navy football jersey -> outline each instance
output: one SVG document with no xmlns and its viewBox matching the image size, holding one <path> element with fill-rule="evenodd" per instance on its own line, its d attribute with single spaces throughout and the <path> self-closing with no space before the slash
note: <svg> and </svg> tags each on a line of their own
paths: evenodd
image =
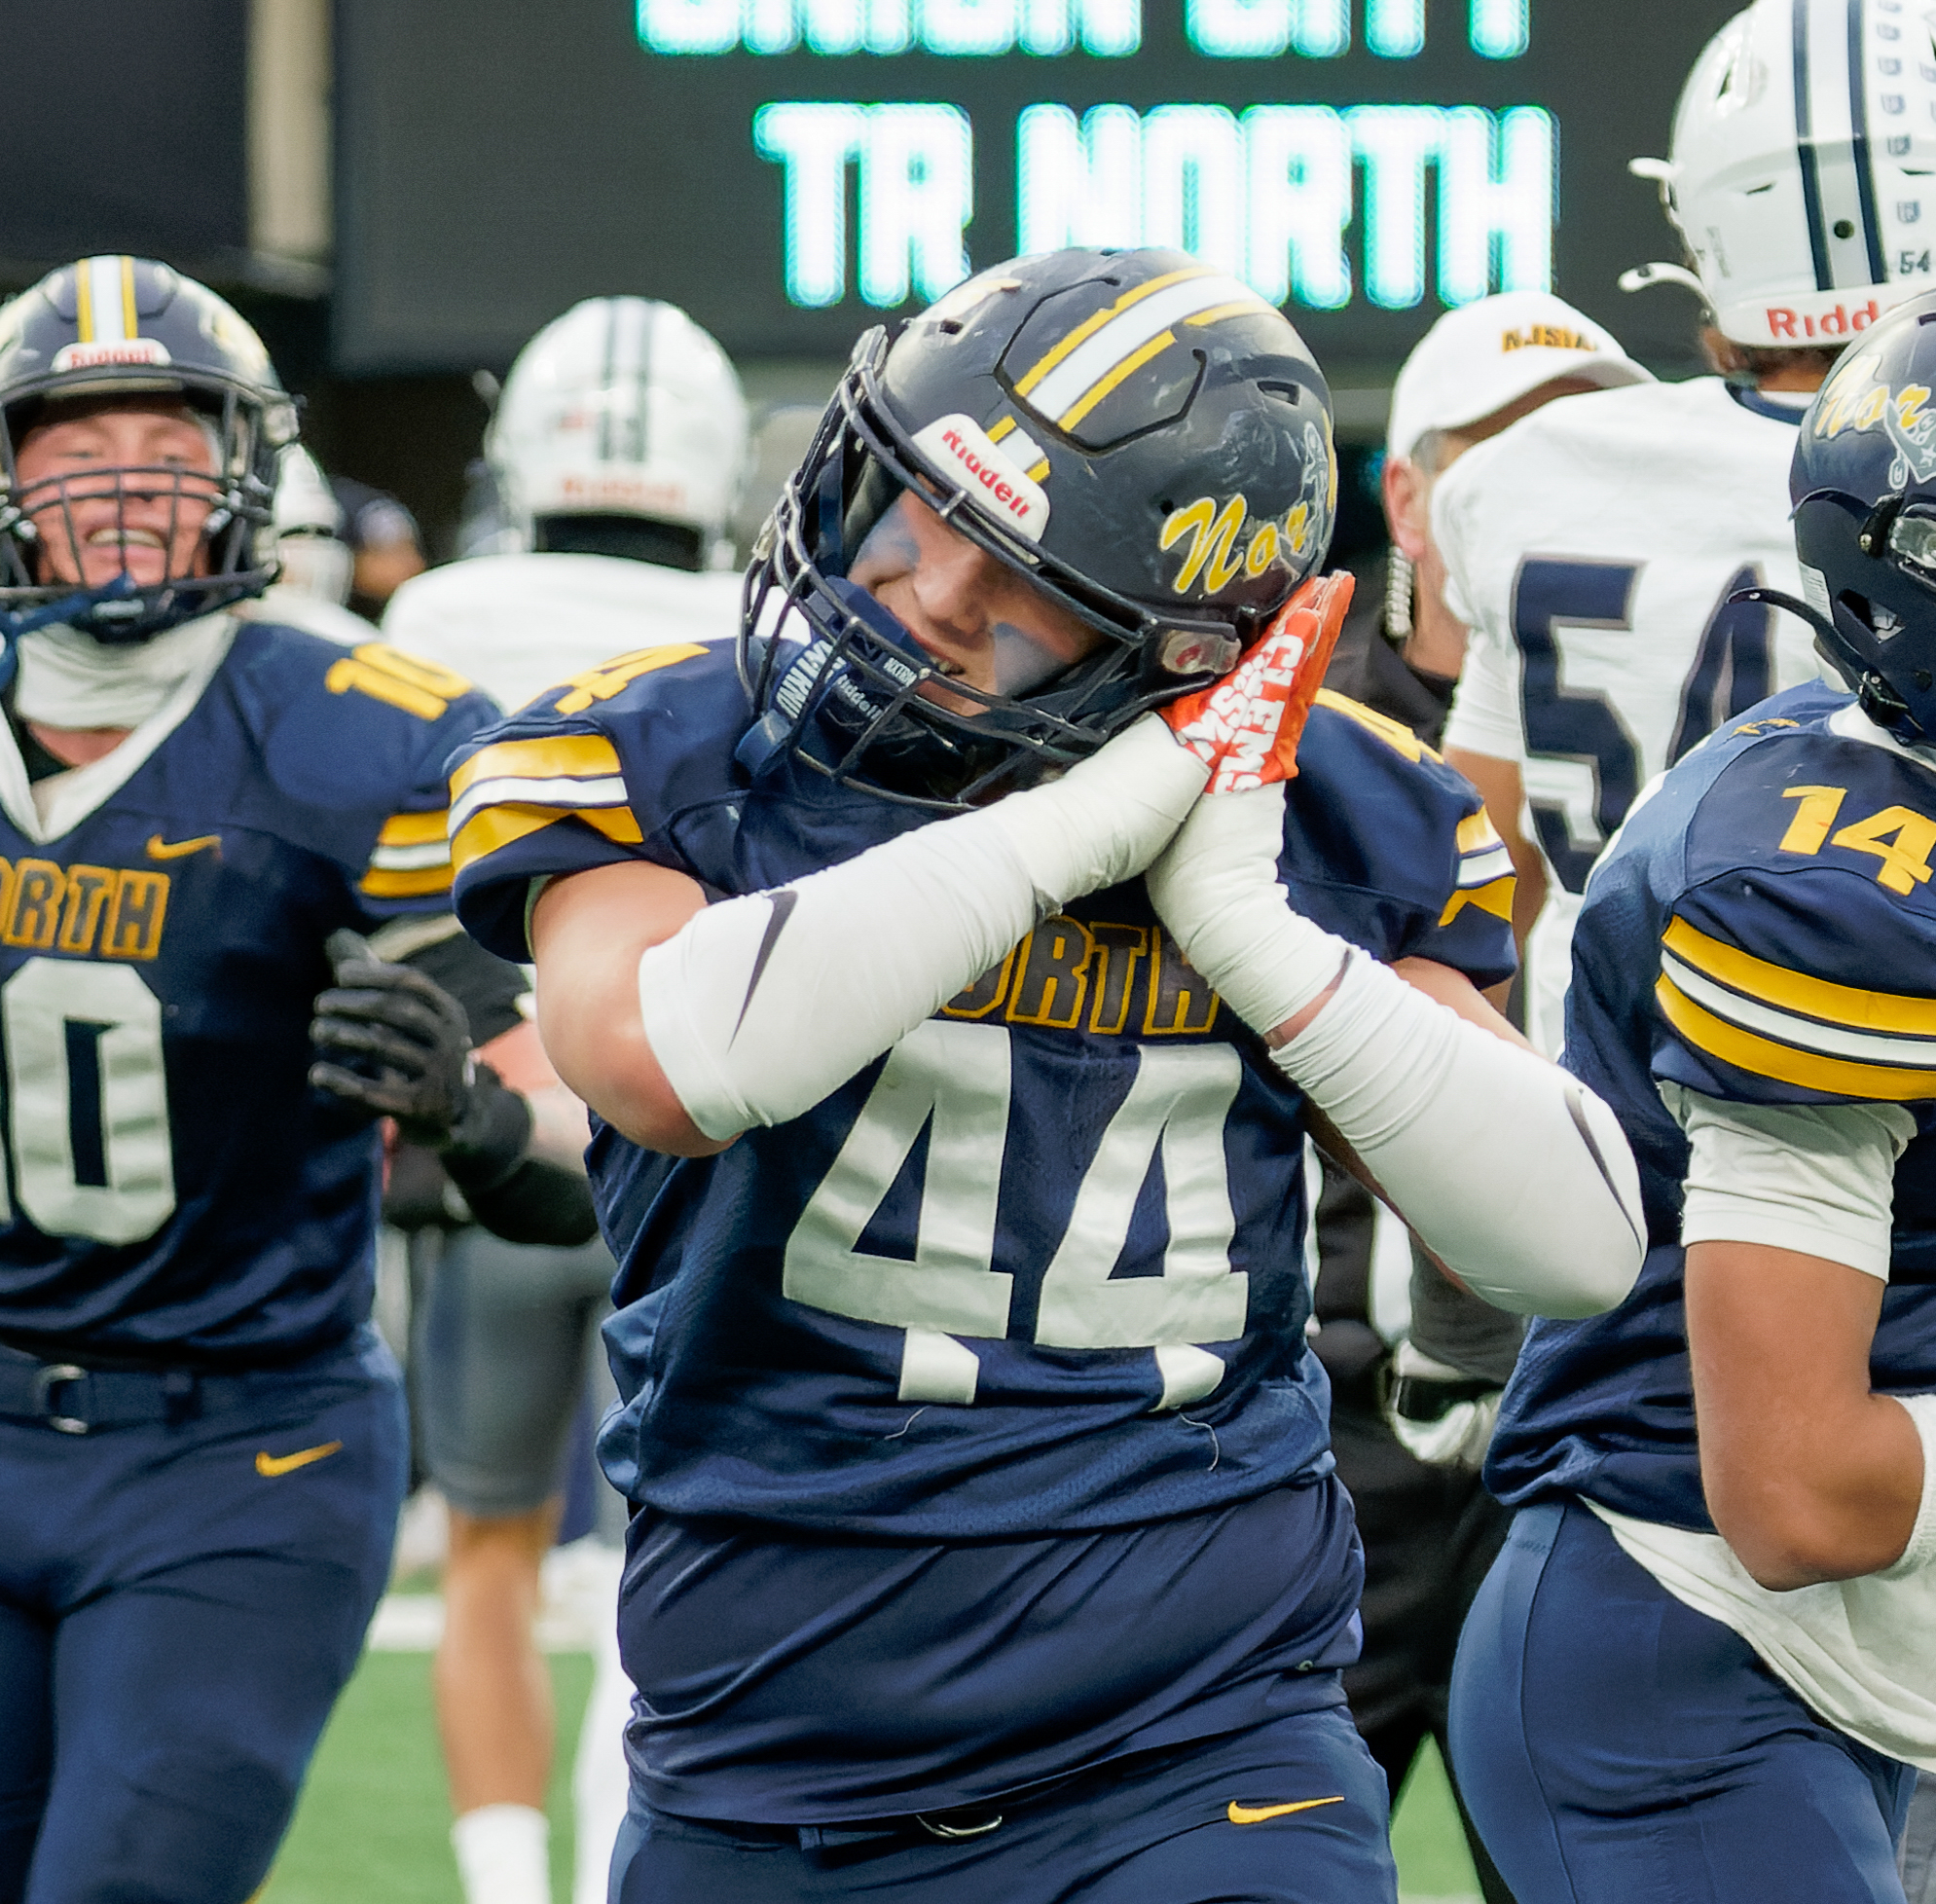
<svg viewBox="0 0 1936 1904">
<path fill-rule="evenodd" d="M 948 1540 L 1087 1532 L 1212 1510 L 1328 1470 L 1327 1388 L 1304 1336 L 1302 1099 L 1163 934 L 1139 880 L 1075 901 L 881 1058 L 789 1124 L 749 1130 L 720 1155 L 670 1166 L 600 1125 L 589 1155 L 603 1222 L 621 1264 L 609 1340 L 625 1407 L 603 1440 L 609 1474 L 635 1499 L 678 1517 L 729 1516 L 805 1533 Z M 831 783 L 784 751 L 750 779 L 733 751 L 750 718 L 728 645 L 641 650 L 553 692 L 466 749 L 452 781 L 458 916 L 491 950 L 520 960 L 531 879 L 634 858 L 684 871 L 717 896 L 765 890 L 848 859 L 933 816 Z M 1304 733 L 1280 866 L 1293 905 L 1384 959 L 1431 957 L 1490 984 L 1511 972 L 1510 874 L 1475 793 L 1396 723 L 1326 695 Z M 655 1329 L 634 1325 L 630 1304 L 664 1288 Z"/>
<path fill-rule="evenodd" d="M 1918 1128 L 1895 1170 L 1891 1269 L 1870 1363 L 1878 1390 L 1908 1393 L 1936 1386 L 1936 946 L 1930 856 L 1936 845 L 1936 772 L 1884 743 L 1843 692 L 1813 683 L 1765 701 L 1686 758 L 1635 811 L 1591 878 L 1576 936 L 1564 1063 L 1617 1110 L 1639 1163 L 1651 1247 L 1634 1292 L 1619 1309 L 1579 1322 L 1535 1322 L 1507 1393 L 1485 1473 L 1489 1486 L 1512 1505 L 1573 1491 L 1635 1518 L 1711 1533 L 1700 1485 L 1684 1316 L 1680 1223 L 1689 1146 L 1656 1089 L 1663 1081 L 1741 1104 L 1902 1103 Z"/>
<path fill-rule="evenodd" d="M 331 979 L 323 942 L 339 927 L 370 932 L 400 915 L 449 910 L 444 763 L 453 749 L 497 714 L 457 675 L 375 643 L 353 651 L 285 627 L 236 620 L 231 643 L 194 705 L 171 728 L 161 714 L 55 795 L 43 824 L 12 735 L 0 726 L 0 1041 L 5 1049 L 6 1201 L 0 1212 L 0 1339 L 42 1353 L 216 1369 L 298 1360 L 346 1338 L 369 1311 L 380 1160 L 375 1126 L 310 1088 L 311 1001 Z M 86 785 L 110 788 L 89 806 Z"/>
</svg>

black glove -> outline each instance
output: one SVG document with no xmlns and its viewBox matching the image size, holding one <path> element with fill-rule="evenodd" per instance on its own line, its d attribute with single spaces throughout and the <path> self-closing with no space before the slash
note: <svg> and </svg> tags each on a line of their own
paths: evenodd
<svg viewBox="0 0 1936 1904">
<path fill-rule="evenodd" d="M 310 1035 L 322 1054 L 309 1072 L 311 1084 L 371 1113 L 393 1117 L 406 1140 L 442 1152 L 454 1144 L 473 1108 L 478 1077 L 465 1014 L 459 1003 L 419 970 L 375 959 L 364 942 L 343 933 L 330 940 L 337 983 L 317 997 Z"/>
<path fill-rule="evenodd" d="M 460 1004 L 420 970 L 379 960 L 356 934 L 333 934 L 328 945 L 337 983 L 317 997 L 310 1037 L 322 1052 L 341 1055 L 341 1064 L 322 1056 L 310 1069 L 310 1083 L 357 1108 L 395 1118 L 402 1138 L 435 1152 L 480 1224 L 513 1242 L 576 1245 L 596 1234 L 596 1220 L 585 1176 L 528 1153 L 534 1125 L 530 1106 L 472 1053 L 467 1017 Z"/>
</svg>

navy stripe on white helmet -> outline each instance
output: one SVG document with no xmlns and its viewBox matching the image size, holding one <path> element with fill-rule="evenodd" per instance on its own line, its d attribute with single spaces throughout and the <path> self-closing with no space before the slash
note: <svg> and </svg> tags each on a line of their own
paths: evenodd
<svg viewBox="0 0 1936 1904">
<path fill-rule="evenodd" d="M 1693 269 L 1658 263 L 1625 275 L 1624 289 L 1661 281 L 1687 282 L 1703 297 L 1722 334 L 1739 344 L 1767 348 L 1821 348 L 1845 344 L 1904 297 L 1936 284 L 1936 44 L 1925 13 L 1902 0 L 1759 0 L 1716 34 L 1695 64 L 1676 108 L 1670 160 L 1635 159 L 1630 169 L 1659 182 L 1669 218 L 1685 239 Z"/>
<path fill-rule="evenodd" d="M 748 452 L 748 413 L 738 375 L 716 342 L 676 307 L 637 296 L 586 299 L 536 333 L 520 353 L 506 378 L 486 441 L 486 454 L 505 513 L 523 547 L 536 546 L 536 523 L 567 516 L 631 516 L 690 528 L 709 542 L 723 537 L 744 478 Z"/>
</svg>

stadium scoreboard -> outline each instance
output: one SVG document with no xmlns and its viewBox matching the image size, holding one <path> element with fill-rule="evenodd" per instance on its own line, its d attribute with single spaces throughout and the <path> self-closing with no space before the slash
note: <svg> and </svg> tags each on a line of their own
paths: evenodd
<svg viewBox="0 0 1936 1904">
<path fill-rule="evenodd" d="M 840 358 L 861 327 L 933 300 L 976 267 L 1063 243 L 1178 245 L 1283 305 L 1336 378 L 1379 378 L 1442 310 L 1502 288 L 1557 288 L 1645 354 L 1671 357 L 1691 334 L 1692 302 L 1674 291 L 1625 299 L 1615 285 L 1625 267 L 1676 254 L 1652 186 L 1627 177 L 1627 158 L 1664 152 L 1674 95 L 1701 43 L 1735 9 L 1725 0 L 1636 0 L 1616 10 L 1559 0 L 339 0 L 337 358 L 345 370 L 447 370 L 504 363 L 532 329 L 582 296 L 630 290 L 680 303 L 739 358 Z"/>
</svg>

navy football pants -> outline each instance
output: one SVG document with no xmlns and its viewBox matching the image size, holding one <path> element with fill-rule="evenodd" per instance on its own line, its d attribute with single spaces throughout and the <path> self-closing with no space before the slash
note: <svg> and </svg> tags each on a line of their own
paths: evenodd
<svg viewBox="0 0 1936 1904">
<path fill-rule="evenodd" d="M 822 1833 L 773 1826 L 719 1827 L 635 1809 L 615 1851 L 612 1893 L 615 1904 L 813 1904 L 821 1900 L 865 1899 L 870 1904 L 1392 1904 L 1397 1879 L 1388 1849 L 1385 1778 L 1341 1705 L 1279 1719 L 1249 1731 L 1133 1756 L 1074 1778 L 1042 1798 L 1009 1809 L 1001 1826 L 981 1837 L 944 1843 L 917 1825 L 874 1834 L 831 1828 Z"/>
<path fill-rule="evenodd" d="M 1598 1517 L 1578 1503 L 1522 1510 L 1469 1616 L 1452 1678 L 1451 1734 L 1467 1806 L 1520 1904 L 1903 1904 L 1893 1842 L 1901 1830 L 1915 1774 L 1815 1718 L 1730 1628 L 1680 1603 L 1624 1552 Z"/>
<path fill-rule="evenodd" d="M 387 1568 L 407 1462 L 400 1386 L 386 1350 L 361 1345 L 300 1371 L 245 1377 L 233 1404 L 176 1425 L 145 1424 L 65 1436 L 41 1423 L 0 1417 L 0 1904 L 242 1904 L 266 1877 L 328 1710 L 353 1667 Z"/>
</svg>

